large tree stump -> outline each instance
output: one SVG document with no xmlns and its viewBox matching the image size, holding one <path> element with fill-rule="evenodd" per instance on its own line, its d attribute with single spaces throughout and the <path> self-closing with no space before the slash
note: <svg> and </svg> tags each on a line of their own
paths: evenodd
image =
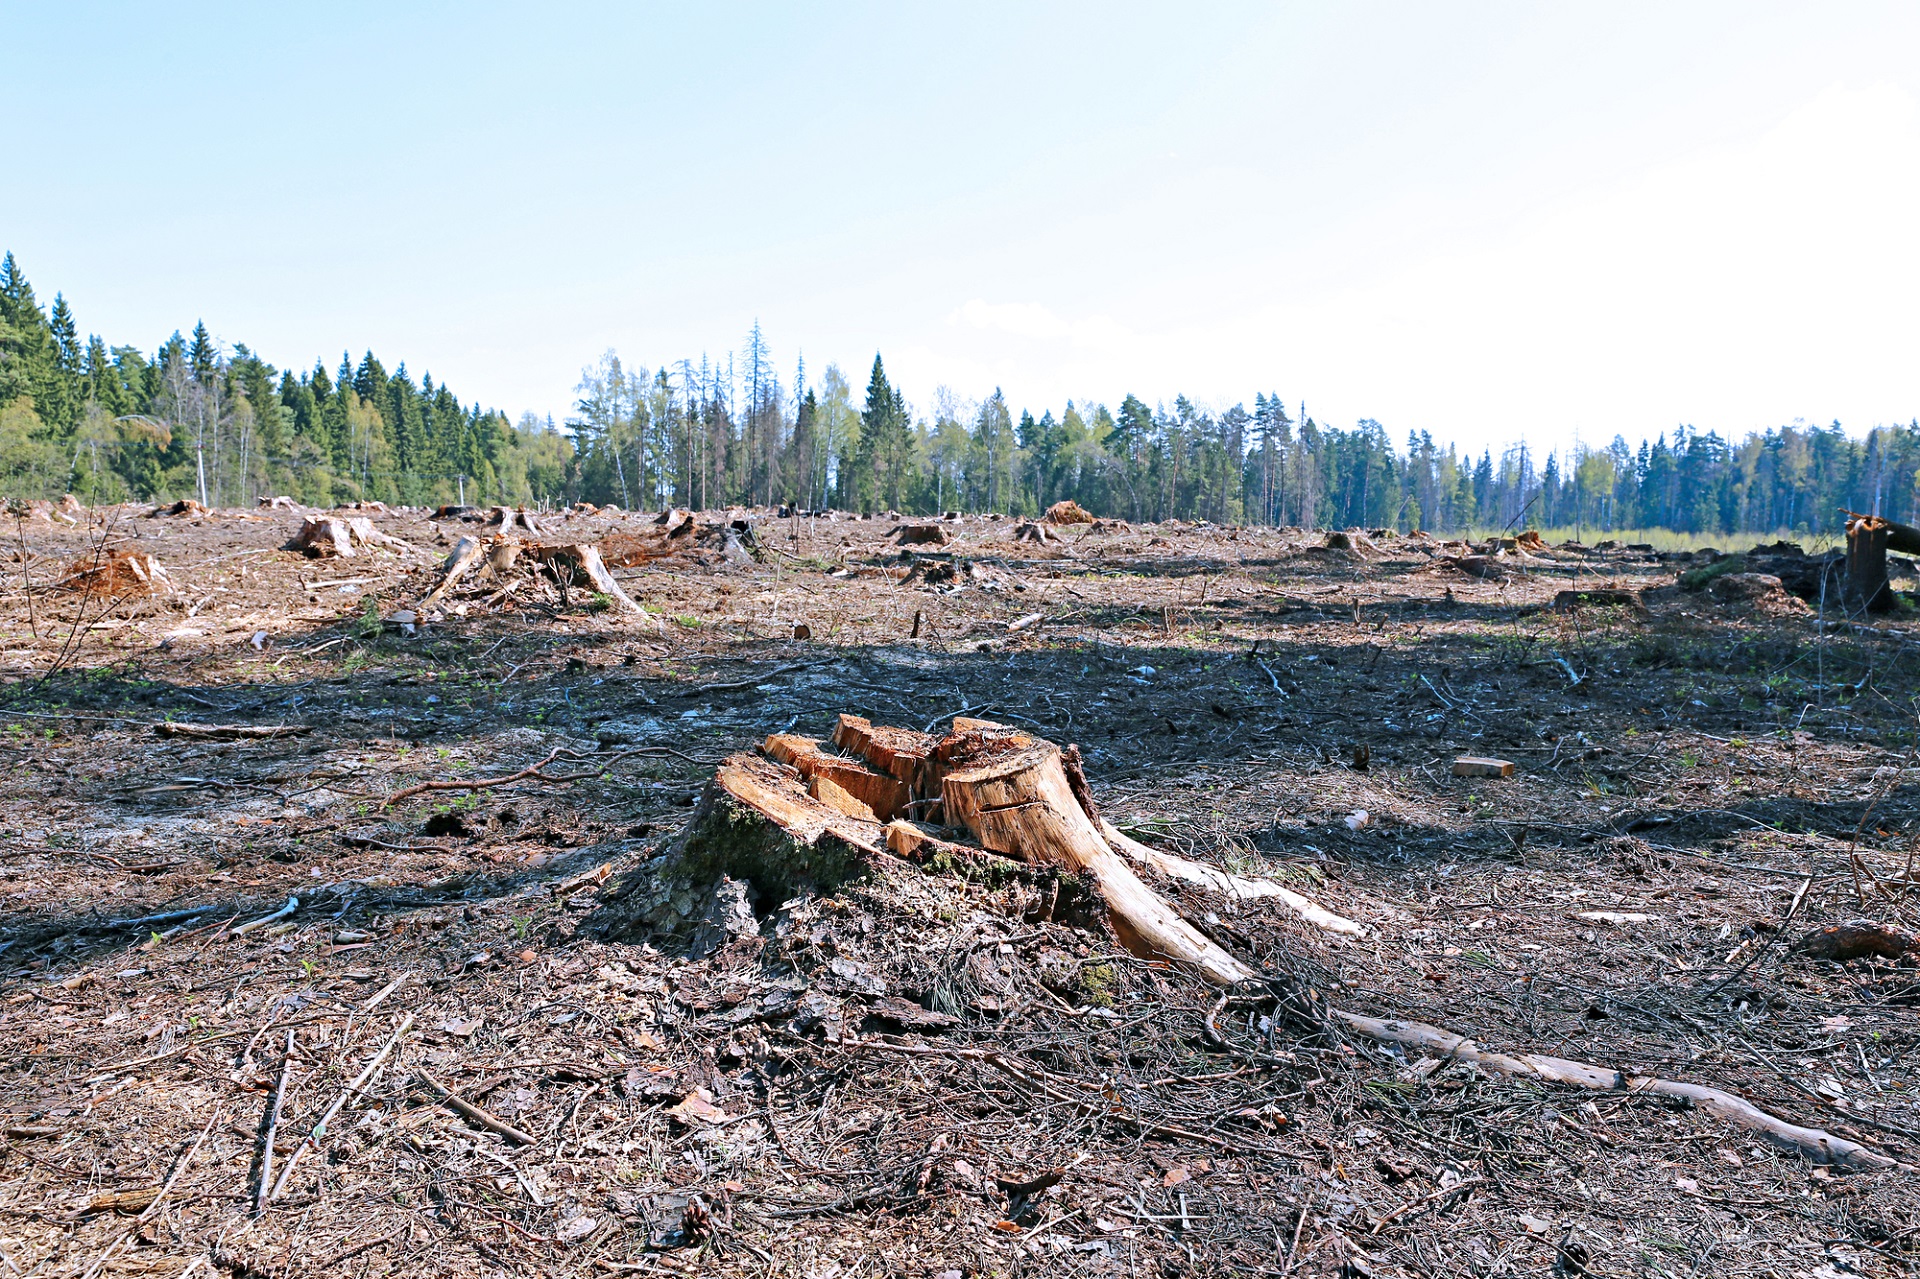
<svg viewBox="0 0 1920 1279">
<path fill-rule="evenodd" d="M 524 549 L 529 556 L 570 580 L 585 579 L 593 588 L 630 613 L 644 614 L 644 610 L 627 595 L 608 570 L 596 546 L 590 543 L 568 544 L 528 544 Z"/>
<path fill-rule="evenodd" d="M 827 885 L 888 855 L 912 856 L 929 843 L 979 858 L 991 854 L 1076 877 L 1103 902 L 1117 938 L 1132 952 L 1193 970 L 1212 983 L 1232 985 L 1259 977 L 1256 971 L 1211 940 L 1145 883 L 1109 839 L 1069 779 L 1066 758 L 1057 745 L 982 720 L 957 720 L 954 732 L 942 738 L 842 715 L 832 738 L 839 755 L 813 739 L 785 733 L 768 738 L 761 754 L 736 754 L 722 764 L 697 816 L 656 871 L 661 885 L 726 874 L 784 893 L 797 884 Z M 1298 893 L 1263 893 L 1258 881 L 1242 880 L 1165 855 L 1147 866 L 1241 896 L 1274 895 L 1305 903 Z M 656 885 L 640 902 L 617 910 L 602 931 L 631 933 L 635 925 L 656 926 L 673 915 L 663 904 L 692 891 Z M 928 834 L 913 818 L 965 829 L 978 844 L 972 848 Z M 1345 932 L 1359 927 L 1321 910 Z"/>
<path fill-rule="evenodd" d="M 816 739 L 776 733 L 759 753 L 739 753 L 723 761 L 689 822 L 666 852 L 613 886 L 590 927 L 614 940 L 685 930 L 723 876 L 752 883 L 764 905 L 810 889 L 829 890 L 896 857 L 920 862 L 932 851 L 962 860 L 999 856 L 1073 875 L 1103 900 L 1117 940 L 1136 955 L 1171 962 L 1218 986 L 1274 991 L 1267 976 L 1218 946 L 1132 871 L 1124 855 L 1167 875 L 1240 898 L 1273 897 L 1329 932 L 1355 934 L 1361 928 L 1268 881 L 1249 880 L 1138 845 L 1101 820 L 1080 771 L 1078 752 L 986 721 L 958 719 L 945 737 L 873 725 L 862 717 L 842 715 L 832 742 L 860 760 L 825 751 Z M 1725 1091 L 1538 1054 L 1497 1052 L 1441 1028 L 1327 1008 L 1313 997 L 1325 1027 L 1544 1083 L 1683 1100 L 1819 1162 L 1866 1169 L 1905 1167 L 1855 1141 L 1776 1117 Z M 979 849 L 941 839 L 903 814 L 932 812 L 973 834 Z"/>
<path fill-rule="evenodd" d="M 345 517 L 325 515 L 307 518 L 285 548 L 302 552 L 311 557 L 355 557 L 358 547 L 384 546 L 407 552 L 413 549 L 408 543 L 378 531 L 367 517 Z"/>
</svg>

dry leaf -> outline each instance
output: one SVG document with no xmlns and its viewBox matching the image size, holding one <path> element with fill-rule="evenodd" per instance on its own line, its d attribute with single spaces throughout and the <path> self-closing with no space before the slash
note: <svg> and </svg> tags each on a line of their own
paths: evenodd
<svg viewBox="0 0 1920 1279">
<path fill-rule="evenodd" d="M 668 1109 L 667 1114 L 686 1123 L 697 1121 L 717 1124 L 726 1122 L 730 1116 L 711 1102 L 711 1094 L 704 1089 L 696 1089 L 676 1105 Z"/>
</svg>

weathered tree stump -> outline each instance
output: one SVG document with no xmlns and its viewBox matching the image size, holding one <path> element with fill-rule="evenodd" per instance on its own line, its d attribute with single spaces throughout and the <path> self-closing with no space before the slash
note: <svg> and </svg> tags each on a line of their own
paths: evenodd
<svg viewBox="0 0 1920 1279">
<path fill-rule="evenodd" d="M 1130 952 L 1179 966 L 1218 986 L 1274 993 L 1274 981 L 1203 934 L 1121 860 L 1128 855 L 1164 874 L 1235 896 L 1273 896 L 1317 926 L 1335 933 L 1357 933 L 1360 927 L 1277 885 L 1241 878 L 1137 845 L 1101 820 L 1079 768 L 1078 752 L 987 721 L 956 720 L 945 737 L 873 725 L 862 717 L 842 715 L 832 742 L 850 755 L 835 755 L 810 738 L 776 733 L 759 753 L 738 753 L 722 762 L 694 814 L 667 852 L 614 884 L 588 927 L 614 941 L 684 930 L 714 897 L 712 885 L 725 879 L 750 881 L 765 906 L 808 890 L 829 890 L 898 858 L 921 862 L 990 860 L 997 856 L 1072 877 L 1103 903 L 1115 936 Z M 1725 1091 L 1538 1054 L 1495 1052 L 1439 1027 L 1328 1008 L 1309 992 L 1312 1017 L 1330 1031 L 1358 1035 L 1541 1082 L 1630 1095 L 1650 1094 L 1682 1100 L 1819 1162 L 1869 1169 L 1905 1167 L 1857 1142 L 1776 1117 Z M 943 839 L 904 815 L 918 813 L 966 829 L 979 847 Z"/>
<path fill-rule="evenodd" d="M 285 549 L 303 552 L 311 557 L 356 557 L 358 547 L 386 546 L 404 551 L 414 549 L 405 542 L 376 530 L 368 517 L 344 517 L 327 515 L 306 518 Z"/>
<path fill-rule="evenodd" d="M 1883 612 L 1893 608 L 1893 596 L 1888 578 L 1887 559 L 1892 525 L 1887 521 L 1872 516 L 1850 516 L 1847 525 L 1846 579 L 1845 604 L 1851 610 Z"/>
</svg>

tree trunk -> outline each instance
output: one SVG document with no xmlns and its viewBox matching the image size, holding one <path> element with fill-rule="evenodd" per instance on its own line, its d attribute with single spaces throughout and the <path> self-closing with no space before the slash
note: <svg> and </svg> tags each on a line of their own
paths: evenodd
<svg viewBox="0 0 1920 1279">
<path fill-rule="evenodd" d="M 1890 522 L 1871 516 L 1853 516 L 1847 522 L 1847 553 L 1846 606 L 1850 608 L 1882 613 L 1893 607 L 1893 595 L 1888 581 L 1887 558 L 1893 527 Z"/>
</svg>

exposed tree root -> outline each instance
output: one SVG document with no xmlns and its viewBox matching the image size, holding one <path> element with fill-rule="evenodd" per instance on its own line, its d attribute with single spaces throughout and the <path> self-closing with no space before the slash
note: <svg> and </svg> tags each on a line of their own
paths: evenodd
<svg viewBox="0 0 1920 1279">
<path fill-rule="evenodd" d="M 1764 1112 L 1745 1100 L 1720 1089 L 1645 1076 L 1630 1076 L 1620 1071 L 1541 1054 L 1508 1054 L 1485 1049 L 1469 1039 L 1424 1023 L 1381 1019 L 1334 1009 L 1327 1015 L 1340 1026 L 1371 1039 L 1402 1045 L 1451 1060 L 1467 1061 L 1491 1072 L 1600 1091 L 1668 1097 L 1686 1101 L 1715 1116 L 1762 1134 L 1778 1145 L 1802 1154 L 1816 1163 L 1866 1170 L 1914 1170 L 1862 1145 L 1821 1130 L 1797 1125 Z"/>
</svg>

